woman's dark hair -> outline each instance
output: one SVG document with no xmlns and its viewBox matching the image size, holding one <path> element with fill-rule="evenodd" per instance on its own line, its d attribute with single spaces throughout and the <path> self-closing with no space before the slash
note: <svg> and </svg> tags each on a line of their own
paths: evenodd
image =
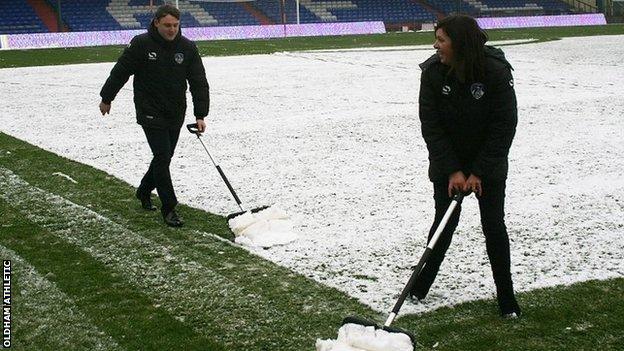
<svg viewBox="0 0 624 351">
<path fill-rule="evenodd" d="M 170 15 L 174 17 L 179 20 L 181 16 L 180 12 L 176 7 L 172 5 L 167 3 L 158 7 L 154 15 L 154 19 L 159 20 L 164 17 L 168 15 Z"/>
<path fill-rule="evenodd" d="M 453 61 L 451 65 L 457 72 L 460 79 L 470 82 L 481 81 L 485 75 L 485 55 L 484 44 L 488 41 L 488 36 L 479 26 L 475 19 L 471 17 L 463 15 L 453 15 L 445 18 L 436 24 L 435 31 L 442 28 L 451 40 L 451 44 L 453 51 Z"/>
</svg>

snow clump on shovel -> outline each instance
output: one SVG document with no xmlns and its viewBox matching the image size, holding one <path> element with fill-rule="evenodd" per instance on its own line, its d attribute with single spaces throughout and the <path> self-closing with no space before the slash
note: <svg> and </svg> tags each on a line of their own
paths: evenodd
<svg viewBox="0 0 624 351">
<path fill-rule="evenodd" d="M 413 351 L 414 347 L 409 336 L 402 333 L 393 333 L 380 329 L 376 329 L 371 326 L 365 326 L 357 324 L 345 324 L 339 329 L 337 340 L 327 340 L 317 339 L 316 344 L 316 351 Z"/>
<path fill-rule="evenodd" d="M 235 242 L 239 244 L 254 247 L 261 247 L 266 248 L 277 245 L 282 245 L 288 243 L 297 239 L 297 235 L 293 230 L 293 222 L 285 210 L 275 207 L 269 207 L 256 213 L 246 212 L 229 220 L 229 225 L 232 231 L 235 235 Z"/>
</svg>

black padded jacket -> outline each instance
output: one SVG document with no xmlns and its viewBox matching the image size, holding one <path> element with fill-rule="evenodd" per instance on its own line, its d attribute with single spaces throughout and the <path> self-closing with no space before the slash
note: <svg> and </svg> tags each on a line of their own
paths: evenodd
<svg viewBox="0 0 624 351">
<path fill-rule="evenodd" d="M 517 122 L 517 104 L 511 66 L 500 49 L 485 46 L 486 58 L 484 82 L 460 82 L 447 66 L 441 63 L 436 54 L 420 65 L 422 69 L 419 102 L 419 115 L 421 123 L 421 130 L 429 152 L 429 179 L 434 182 L 448 181 L 449 175 L 457 171 L 463 171 L 467 176 L 473 174 L 485 181 L 505 181 L 508 171 L 508 154 L 515 134 Z"/>
<path fill-rule="evenodd" d="M 186 111 L 186 99 L 187 81 L 192 96 L 195 118 L 202 119 L 209 114 L 209 86 L 207 81 L 203 64 L 196 45 L 188 39 L 182 36 L 180 31 L 173 41 L 167 41 L 158 33 L 157 29 L 152 23 L 147 33 L 135 36 L 118 60 L 110 74 L 100 93 L 103 102 L 110 103 L 130 77 L 134 75 L 133 89 L 137 123 L 148 127 L 172 129 L 182 127 Z"/>
</svg>

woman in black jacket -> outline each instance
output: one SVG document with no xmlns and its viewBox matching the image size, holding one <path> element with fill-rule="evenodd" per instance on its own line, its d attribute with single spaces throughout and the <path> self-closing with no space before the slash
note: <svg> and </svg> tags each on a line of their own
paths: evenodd
<svg viewBox="0 0 624 351">
<path fill-rule="evenodd" d="M 423 134 L 429 153 L 429 177 L 434 186 L 435 218 L 429 237 L 433 234 L 455 192 L 474 192 L 478 200 L 483 231 L 486 239 L 486 246 L 496 286 L 498 303 L 502 317 L 518 317 L 521 312 L 515 298 L 510 270 L 510 252 L 509 241 L 504 219 L 505 186 L 508 168 L 508 154 L 515 132 L 517 121 L 517 106 L 511 67 L 501 50 L 485 45 L 487 37 L 473 18 L 466 16 L 449 16 L 435 26 L 435 45 L 437 53 L 420 65 L 422 71 L 419 104 L 419 113 Z M 460 210 L 459 206 L 450 219 L 428 261 L 411 291 L 413 298 L 423 299 L 428 293 L 446 253 L 459 220 Z"/>
</svg>

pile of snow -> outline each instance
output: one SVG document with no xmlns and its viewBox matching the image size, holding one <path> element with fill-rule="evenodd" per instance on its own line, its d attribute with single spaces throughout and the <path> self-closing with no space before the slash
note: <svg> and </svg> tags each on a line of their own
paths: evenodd
<svg viewBox="0 0 624 351">
<path fill-rule="evenodd" d="M 229 225 L 232 231 L 235 235 L 235 242 L 246 246 L 267 248 L 277 245 L 282 245 L 288 243 L 297 239 L 297 235 L 293 230 L 293 223 L 290 217 L 285 210 L 277 207 L 269 207 L 256 213 L 246 212 L 229 220 Z"/>
<path fill-rule="evenodd" d="M 371 326 L 366 326 L 355 324 L 345 324 L 339 329 L 337 340 L 327 340 L 317 339 L 316 344 L 316 351 L 413 351 L 413 346 L 409 336 L 402 333 L 393 333 L 380 329 L 376 329 Z"/>
</svg>

